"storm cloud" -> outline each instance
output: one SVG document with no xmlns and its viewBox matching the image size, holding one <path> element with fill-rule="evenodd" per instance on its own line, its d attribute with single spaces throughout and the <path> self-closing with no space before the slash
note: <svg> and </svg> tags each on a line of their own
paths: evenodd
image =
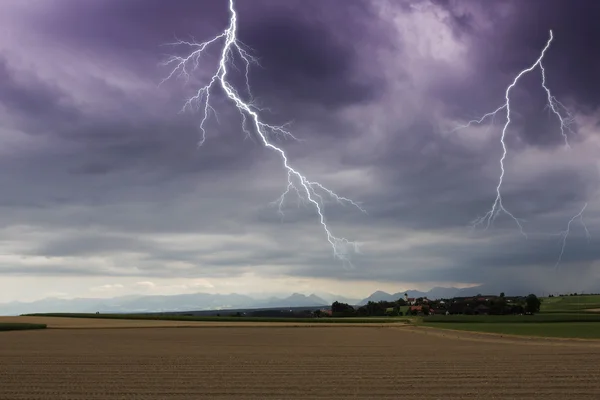
<svg viewBox="0 0 600 400">
<path fill-rule="evenodd" d="M 301 280 L 307 288 L 343 290 L 352 295 L 393 286 L 401 289 L 500 282 L 508 288 L 530 285 L 537 290 L 600 291 L 599 118 L 600 80 L 597 76 L 600 57 L 594 47 L 600 38 L 600 7 L 594 2 L 534 1 L 474 2 L 456 0 L 388 1 L 331 0 L 325 1 L 236 1 L 240 39 L 260 62 L 249 73 L 254 98 L 268 123 L 287 123 L 299 141 L 278 140 L 300 171 L 341 195 L 361 203 L 368 214 L 332 202 L 324 204 L 328 223 L 335 234 L 363 243 L 350 268 L 336 261 L 313 210 L 289 195 L 281 216 L 274 202 L 286 188 L 286 174 L 277 155 L 245 137 L 239 116 L 220 92 L 214 97 L 217 116 L 208 119 L 206 143 L 198 149 L 200 113 L 180 110 L 197 83 L 211 76 L 218 60 L 218 44 L 207 53 L 191 82 L 175 79 L 159 84 L 171 71 L 161 63 L 187 49 L 169 45 L 178 39 L 203 41 L 223 31 L 229 20 L 226 1 L 126 1 L 79 2 L 56 0 L 35 3 L 7 0 L 0 5 L 0 269 L 5 300 L 43 296 L 27 282 L 37 278 L 51 287 L 69 281 L 69 295 L 85 295 L 97 286 L 135 292 L 135 282 L 155 282 L 155 289 L 168 284 L 203 278 L 215 292 L 293 290 Z M 507 129 L 503 205 L 522 221 L 529 238 L 522 236 L 515 222 L 503 214 L 486 230 L 484 225 L 471 230 L 470 222 L 486 214 L 495 200 L 502 153 L 500 138 L 506 113 L 459 131 L 453 129 L 503 105 L 506 88 L 520 71 L 534 63 L 553 29 L 554 39 L 543 62 L 548 85 L 571 122 L 567 148 L 557 118 L 548 110 L 539 67 L 524 77 L 511 93 L 512 123 Z M 580 220 L 573 220 L 560 267 L 555 268 L 568 222 L 587 204 L 583 218 L 592 238 L 587 238 Z M 232 73 L 243 91 L 243 72 Z"/>
</svg>

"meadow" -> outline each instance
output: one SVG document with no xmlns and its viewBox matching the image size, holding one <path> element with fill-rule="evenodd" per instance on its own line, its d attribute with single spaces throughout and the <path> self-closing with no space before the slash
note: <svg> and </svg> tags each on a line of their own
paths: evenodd
<svg viewBox="0 0 600 400">
<path fill-rule="evenodd" d="M 580 322 L 600 323 L 600 313 L 550 313 L 548 314 L 542 313 L 531 315 L 436 315 L 428 316 L 423 318 L 423 323 L 452 323 L 456 324 L 467 323 L 479 323 L 502 324 L 508 323 L 519 324 L 546 323 L 571 323 Z M 600 324 L 597 325 L 600 329 Z"/>
<path fill-rule="evenodd" d="M 554 312 L 600 312 L 600 295 L 578 295 L 576 296 L 548 297 L 542 298 L 541 308 L 540 311 L 545 313 Z"/>
<path fill-rule="evenodd" d="M 484 323 L 476 322 L 460 323 L 447 322 L 443 323 L 424 323 L 424 325 L 435 328 L 500 334 L 509 335 L 518 335 L 544 337 L 563 338 L 600 339 L 600 323 L 594 322 L 548 322 L 528 323 L 492 322 Z"/>
</svg>

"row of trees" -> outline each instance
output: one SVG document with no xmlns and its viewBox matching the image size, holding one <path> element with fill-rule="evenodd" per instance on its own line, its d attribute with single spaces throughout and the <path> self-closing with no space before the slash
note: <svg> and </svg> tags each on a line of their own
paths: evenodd
<svg viewBox="0 0 600 400">
<path fill-rule="evenodd" d="M 488 299 L 484 301 L 480 301 L 476 299 L 453 301 L 449 301 L 445 306 L 440 309 L 445 309 L 451 314 L 479 314 L 483 313 L 493 315 L 503 315 L 529 313 L 533 314 L 540 311 L 541 301 L 535 294 L 531 294 L 523 299 L 507 300 L 504 296 Z"/>
<path fill-rule="evenodd" d="M 428 301 L 426 305 L 423 299 L 416 299 L 415 303 L 420 306 L 419 314 L 428 315 L 431 309 L 435 309 L 437 313 L 464 314 L 481 314 L 500 315 L 530 313 L 535 313 L 539 312 L 541 305 L 541 301 L 535 294 L 531 294 L 526 297 L 512 300 L 506 299 L 503 292 L 500 296 L 488 299 L 479 300 L 479 298 L 461 299 L 448 299 L 444 301 Z M 399 308 L 407 305 L 403 298 L 393 302 L 384 301 L 376 302 L 371 301 L 361 307 L 355 308 L 346 303 L 334 302 L 331 309 L 333 317 L 356 317 L 395 315 L 403 315 Z M 417 313 L 418 311 L 409 309 L 406 313 L 408 315 Z"/>
<path fill-rule="evenodd" d="M 332 316 L 337 317 L 360 317 L 375 316 L 396 315 L 400 315 L 399 302 L 390 302 L 384 301 L 376 302 L 370 301 L 366 304 L 356 309 L 353 307 L 345 303 L 336 302 L 332 304 L 331 312 L 332 310 Z M 401 301 L 405 304 L 404 300 Z"/>
</svg>

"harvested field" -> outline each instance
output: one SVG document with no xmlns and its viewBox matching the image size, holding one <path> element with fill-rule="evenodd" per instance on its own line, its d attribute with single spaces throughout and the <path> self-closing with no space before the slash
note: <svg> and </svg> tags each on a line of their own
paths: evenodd
<svg viewBox="0 0 600 400">
<path fill-rule="evenodd" d="M 357 327 L 363 326 L 368 327 L 405 325 L 405 322 L 391 323 L 373 323 L 365 324 L 345 323 L 341 322 L 333 323 L 275 322 L 239 321 L 225 321 L 221 322 L 209 321 L 148 320 L 107 319 L 91 318 L 46 317 L 35 316 L 21 316 L 17 317 L 0 317 L 0 323 L 23 323 L 46 324 L 49 329 L 103 329 L 122 328 L 195 327 L 280 327 L 322 327 L 331 326 L 348 327 L 352 326 Z"/>
<path fill-rule="evenodd" d="M 339 399 L 343 398 L 378 399 L 600 399 L 600 372 L 596 366 L 600 355 L 600 346 L 581 341 L 534 341 L 523 339 L 506 341 L 498 337 L 421 328 L 390 326 L 327 326 L 296 328 L 271 327 L 267 329 L 237 325 L 233 327 L 174 329 L 163 328 L 83 329 L 50 329 L 38 331 L 4 332 L 0 334 L 0 399 L 62 399 L 66 400 L 135 399 Z"/>
</svg>

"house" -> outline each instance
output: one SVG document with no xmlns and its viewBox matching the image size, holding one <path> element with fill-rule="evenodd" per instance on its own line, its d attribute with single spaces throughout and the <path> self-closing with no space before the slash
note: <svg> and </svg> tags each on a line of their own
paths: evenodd
<svg viewBox="0 0 600 400">
<path fill-rule="evenodd" d="M 404 301 L 408 304 L 411 305 L 415 305 L 416 303 L 416 299 L 414 298 L 409 298 L 407 294 L 405 293 L 404 297 Z"/>
<path fill-rule="evenodd" d="M 431 311 L 428 306 L 417 305 L 413 305 L 415 306 L 410 306 L 408 309 L 407 314 L 419 315 L 423 315 L 426 308 L 430 313 Z"/>
</svg>

